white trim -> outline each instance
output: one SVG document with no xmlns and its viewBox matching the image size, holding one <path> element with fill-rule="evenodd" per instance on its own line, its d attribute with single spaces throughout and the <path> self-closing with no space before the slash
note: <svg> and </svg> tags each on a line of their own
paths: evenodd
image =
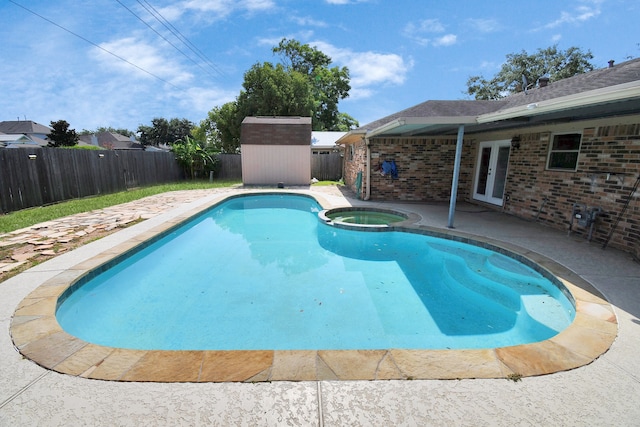
<svg viewBox="0 0 640 427">
<path fill-rule="evenodd" d="M 593 90 L 575 94 L 532 103 L 502 110 L 492 113 L 484 114 L 477 117 L 477 123 L 487 123 L 519 117 L 537 115 L 562 110 L 625 100 L 635 98 L 640 98 L 640 80 Z"/>
</svg>

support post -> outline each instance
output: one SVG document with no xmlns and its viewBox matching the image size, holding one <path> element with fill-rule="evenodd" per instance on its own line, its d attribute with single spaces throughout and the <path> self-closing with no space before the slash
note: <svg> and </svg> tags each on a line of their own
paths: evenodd
<svg viewBox="0 0 640 427">
<path fill-rule="evenodd" d="M 460 125 L 458 129 L 457 138 L 455 159 L 454 164 L 454 168 L 451 192 L 450 197 L 450 203 L 448 221 L 447 228 L 454 228 L 454 218 L 455 212 L 460 169 L 461 158 L 463 145 L 464 125 Z"/>
</svg>

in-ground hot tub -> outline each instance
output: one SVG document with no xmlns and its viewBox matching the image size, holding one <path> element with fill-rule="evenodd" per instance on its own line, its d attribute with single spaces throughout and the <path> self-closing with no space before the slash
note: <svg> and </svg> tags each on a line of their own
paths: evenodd
<svg viewBox="0 0 640 427">
<path fill-rule="evenodd" d="M 403 222 L 409 219 L 409 216 L 400 212 L 392 210 L 367 207 L 344 207 L 327 210 L 323 210 L 318 214 L 321 220 L 327 223 L 335 223 L 359 226 L 384 227 Z"/>
</svg>

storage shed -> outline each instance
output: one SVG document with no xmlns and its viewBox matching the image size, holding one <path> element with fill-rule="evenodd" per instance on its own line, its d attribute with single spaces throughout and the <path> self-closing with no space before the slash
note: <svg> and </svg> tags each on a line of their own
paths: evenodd
<svg viewBox="0 0 640 427">
<path fill-rule="evenodd" d="M 247 117 L 242 121 L 241 130 L 242 173 L 244 185 L 276 185 L 280 183 L 287 185 L 309 185 L 311 178 L 311 117 Z"/>
</svg>

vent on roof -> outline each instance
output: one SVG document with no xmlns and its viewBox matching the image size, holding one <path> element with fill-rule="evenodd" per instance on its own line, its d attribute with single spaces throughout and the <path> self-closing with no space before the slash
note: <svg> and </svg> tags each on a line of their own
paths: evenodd
<svg viewBox="0 0 640 427">
<path fill-rule="evenodd" d="M 613 68 L 614 66 L 614 60 L 609 60 L 608 62 L 609 68 Z"/>
<path fill-rule="evenodd" d="M 541 76 L 538 81 L 539 88 L 540 87 L 545 87 L 548 85 L 549 81 L 549 77 L 545 75 L 546 76 Z"/>
</svg>

